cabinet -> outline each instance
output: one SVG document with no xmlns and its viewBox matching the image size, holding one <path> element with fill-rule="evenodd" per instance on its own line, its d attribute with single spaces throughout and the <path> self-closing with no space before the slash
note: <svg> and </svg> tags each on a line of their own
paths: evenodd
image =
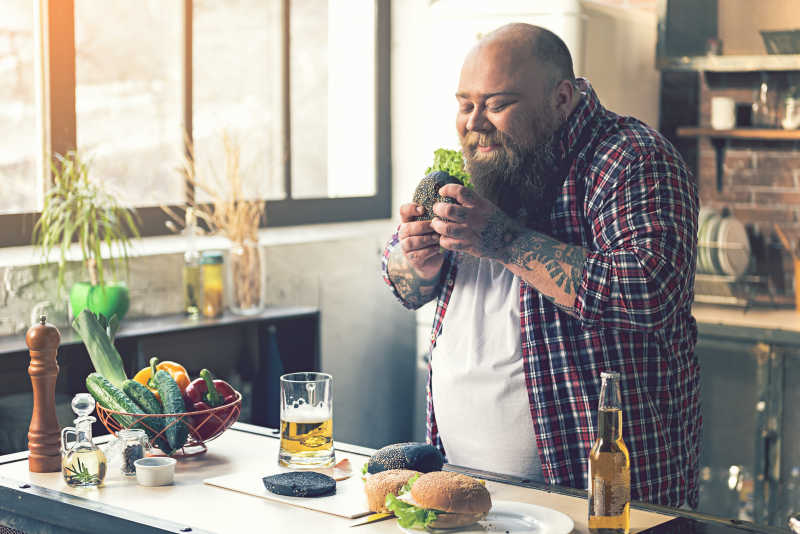
<svg viewBox="0 0 800 534">
<path fill-rule="evenodd" d="M 704 427 L 701 461 L 701 493 L 699 511 L 776 526 L 785 526 L 788 515 L 800 511 L 800 448 L 796 445 L 800 439 L 800 413 L 793 409 L 800 400 L 800 393 L 793 386 L 800 377 L 800 315 L 793 311 L 743 311 L 696 304 L 694 312 L 698 322 L 699 337 L 696 351 L 701 368 L 702 408 Z"/>
<path fill-rule="evenodd" d="M 226 314 L 216 319 L 189 319 L 182 315 L 173 315 L 124 320 L 115 340 L 115 345 L 123 358 L 127 375 L 132 376 L 155 355 L 160 359 L 179 361 L 195 377 L 201 368 L 209 368 L 218 377 L 229 381 L 243 394 L 242 411 L 239 421 L 275 428 L 279 426 L 279 377 L 281 373 L 319 369 L 319 311 L 315 308 L 270 308 L 258 315 L 244 317 Z M 23 335 L 0 338 L 0 429 L 0 455 L 25 449 L 32 404 L 31 384 L 27 371 L 30 356 Z M 56 388 L 57 408 L 60 425 L 72 424 L 72 413 L 68 405 L 74 393 L 85 391 L 85 378 L 93 369 L 82 341 L 71 329 L 59 328 L 62 338 L 58 353 L 59 375 Z M 105 433 L 105 429 L 96 422 L 95 433 Z"/>
</svg>

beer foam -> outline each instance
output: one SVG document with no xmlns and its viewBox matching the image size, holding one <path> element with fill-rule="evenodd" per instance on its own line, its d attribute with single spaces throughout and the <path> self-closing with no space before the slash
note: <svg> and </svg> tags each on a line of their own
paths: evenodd
<svg viewBox="0 0 800 534">
<path fill-rule="evenodd" d="M 282 412 L 281 417 L 284 421 L 292 423 L 302 423 L 306 424 L 315 423 L 321 423 L 327 421 L 331 416 L 330 410 L 326 407 L 303 404 L 296 407 L 286 407 Z"/>
</svg>

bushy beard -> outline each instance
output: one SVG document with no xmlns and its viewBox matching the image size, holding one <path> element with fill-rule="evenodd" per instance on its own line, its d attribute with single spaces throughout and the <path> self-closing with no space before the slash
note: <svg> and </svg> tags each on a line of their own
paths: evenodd
<svg viewBox="0 0 800 534">
<path fill-rule="evenodd" d="M 528 146 L 516 142 L 505 134 L 496 130 L 489 134 L 480 134 L 476 132 L 468 132 L 461 141 L 467 170 L 477 193 L 497 206 L 511 217 L 530 228 L 545 231 L 551 210 L 563 183 L 563 176 L 558 176 L 559 161 L 554 151 L 555 140 L 558 132 L 557 122 L 540 132 Z M 477 151 L 479 145 L 500 145 L 488 155 Z"/>
</svg>

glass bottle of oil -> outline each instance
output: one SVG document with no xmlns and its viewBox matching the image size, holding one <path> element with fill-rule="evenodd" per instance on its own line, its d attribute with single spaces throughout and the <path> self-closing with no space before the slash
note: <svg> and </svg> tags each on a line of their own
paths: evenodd
<svg viewBox="0 0 800 534">
<path fill-rule="evenodd" d="M 184 310 L 187 315 L 191 317 L 198 317 L 201 309 L 202 285 L 202 275 L 200 261 L 200 255 L 198 251 L 195 238 L 197 226 L 196 215 L 193 208 L 187 207 L 185 215 L 185 232 L 186 248 L 184 256 L 183 275 Z"/>
<path fill-rule="evenodd" d="M 601 534 L 628 534 L 630 526 L 630 461 L 629 452 L 622 438 L 622 409 L 620 387 L 620 375 L 616 372 L 603 372 L 598 411 L 598 425 L 597 438 L 591 450 L 589 458 L 589 516 L 588 520 L 590 532 Z"/>
<path fill-rule="evenodd" d="M 96 419 L 89 415 L 95 408 L 95 400 L 87 393 L 78 393 L 73 399 L 71 405 L 78 418 L 74 419 L 75 427 L 66 427 L 62 429 L 62 474 L 66 484 L 75 487 L 87 487 L 98 486 L 102 484 L 106 474 L 107 465 L 106 456 L 92 441 L 92 424 Z M 71 435 L 74 439 L 69 439 Z"/>
</svg>

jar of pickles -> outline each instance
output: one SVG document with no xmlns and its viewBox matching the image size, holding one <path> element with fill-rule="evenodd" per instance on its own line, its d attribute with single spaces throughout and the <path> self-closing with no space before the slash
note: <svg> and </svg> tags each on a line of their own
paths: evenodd
<svg viewBox="0 0 800 534">
<path fill-rule="evenodd" d="M 221 252 L 217 251 L 208 251 L 203 253 L 201 260 L 201 264 L 203 284 L 203 297 L 202 312 L 204 316 L 213 318 L 221 316 L 223 312 L 224 293 L 223 272 L 223 256 Z"/>
</svg>

